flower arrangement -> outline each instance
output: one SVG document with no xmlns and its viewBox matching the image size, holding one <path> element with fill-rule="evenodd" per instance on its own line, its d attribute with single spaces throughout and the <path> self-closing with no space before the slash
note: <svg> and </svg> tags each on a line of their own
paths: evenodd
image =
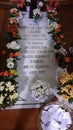
<svg viewBox="0 0 73 130">
<path fill-rule="evenodd" d="M 58 89 L 58 93 L 62 98 L 64 100 L 70 102 L 68 103 L 72 103 L 73 101 L 73 73 L 70 74 L 66 72 L 61 72 L 58 79 L 59 83 L 57 89 Z"/>
<path fill-rule="evenodd" d="M 18 8 L 21 8 L 24 4 L 24 0 L 20 1 L 20 2 L 17 0 L 12 0 L 10 1 L 14 3 L 17 7 L 16 9 L 15 6 L 11 9 L 10 10 L 8 21 L 7 38 L 7 43 L 6 48 L 7 46 L 7 51 L 4 50 L 2 53 L 3 55 L 6 54 L 7 59 L 5 63 L 4 62 L 4 67 L 3 71 L 0 72 L 0 107 L 1 109 L 6 107 L 9 106 L 14 105 L 14 104 L 18 98 L 17 88 L 17 84 L 15 80 L 15 79 L 18 75 L 17 70 L 17 60 L 19 60 L 18 56 L 19 56 L 20 47 L 17 42 L 18 39 L 20 39 L 20 37 L 18 33 L 18 20 L 17 18 L 19 14 L 19 10 Z M 56 60 L 61 68 L 65 68 L 72 60 L 73 62 L 73 58 L 70 58 L 67 53 L 66 49 L 64 49 L 65 42 L 64 41 L 64 33 L 63 33 L 61 24 L 59 22 L 58 15 L 57 11 L 53 10 L 49 10 L 47 13 L 47 15 L 49 26 L 49 32 L 48 32 L 52 37 L 54 41 L 54 45 L 55 55 Z M 70 80 L 69 77 L 67 81 L 67 78 L 66 78 L 64 83 L 61 82 L 61 80 L 59 80 L 60 83 L 58 87 L 59 92 L 57 93 L 59 94 L 65 99 L 66 99 L 70 102 L 72 102 L 73 100 L 73 89 L 72 91 L 73 83 L 73 74 L 71 74 Z M 33 9 L 33 15 L 34 19 L 38 20 L 41 16 L 40 11 L 39 9 L 35 9 L 34 11 Z M 39 2 L 46 2 L 43 0 L 39 0 Z M 26 1 L 29 2 L 29 0 Z M 68 75 L 65 76 L 68 77 Z M 40 5 L 42 5 L 41 3 Z M 65 92 L 64 90 L 65 88 Z"/>
<path fill-rule="evenodd" d="M 11 8 L 9 13 L 11 14 L 8 14 L 12 17 L 17 17 L 19 13 L 19 10 L 16 8 L 12 8 L 12 10 Z"/>
<path fill-rule="evenodd" d="M 16 83 L 13 81 L 8 81 L 10 80 L 6 81 L 4 81 L 4 80 L 0 82 L 0 109 L 4 108 L 8 106 L 12 106 L 14 104 L 18 97 L 18 94 L 16 88 Z"/>
<path fill-rule="evenodd" d="M 8 22 L 8 28 L 7 37 L 7 41 L 10 42 L 14 40 L 20 39 L 20 37 L 18 33 L 18 28 L 17 21 L 12 18 L 10 18 L 11 20 L 9 24 Z M 13 23 L 13 24 L 12 25 L 12 23 Z"/>
<path fill-rule="evenodd" d="M 35 20 L 39 20 L 37 19 L 41 18 L 40 9 L 36 8 L 38 9 L 34 9 L 33 12 L 33 17 Z"/>
<path fill-rule="evenodd" d="M 17 85 L 17 81 L 16 83 L 15 79 L 18 75 L 17 70 L 17 62 L 19 54 L 20 49 L 20 45 L 18 45 L 17 40 L 17 39 L 21 38 L 20 37 L 18 33 L 18 22 L 17 17 L 19 12 L 17 8 L 14 8 L 10 9 L 10 11 L 8 21 L 7 37 L 7 42 L 6 46 L 7 50 L 5 51 L 4 49 L 2 52 L 3 55 L 6 55 L 6 62 L 5 60 L 3 71 L 0 72 L 0 109 L 3 109 L 7 107 L 7 106 L 11 106 L 14 105 L 15 101 L 16 102 L 18 98 Z"/>
<path fill-rule="evenodd" d="M 54 46 L 55 54 L 55 58 L 58 63 L 58 65 L 62 68 L 66 68 L 67 67 L 69 63 L 73 61 L 73 58 L 70 58 L 67 53 L 66 49 L 64 47 L 65 43 L 66 44 L 64 40 L 64 33 L 63 33 L 61 24 L 59 22 L 58 16 L 58 12 L 54 10 L 49 10 L 51 11 L 47 12 L 47 16 L 49 25 L 49 32 L 48 32 L 52 37 L 54 41 Z"/>
<path fill-rule="evenodd" d="M 31 88 L 32 94 L 32 96 L 34 99 L 39 101 L 40 100 L 41 102 L 42 99 L 46 100 L 50 94 L 49 90 L 50 86 L 51 85 L 47 82 L 42 80 L 37 80 L 36 82 L 32 84 Z"/>
</svg>

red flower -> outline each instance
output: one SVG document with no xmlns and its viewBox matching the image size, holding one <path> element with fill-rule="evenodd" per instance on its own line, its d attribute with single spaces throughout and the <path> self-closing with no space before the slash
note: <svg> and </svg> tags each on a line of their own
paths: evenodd
<svg viewBox="0 0 73 130">
<path fill-rule="evenodd" d="M 19 56 L 19 52 L 15 52 L 14 56 L 15 54 L 15 57 L 18 57 Z"/>
<path fill-rule="evenodd" d="M 59 1 L 57 0 L 48 0 L 50 1 L 47 0 L 47 4 L 46 7 L 47 11 L 52 10 L 56 8 L 57 8 L 58 4 L 59 6 Z"/>
<path fill-rule="evenodd" d="M 64 57 L 65 62 L 68 63 L 70 62 L 70 57 Z"/>
<path fill-rule="evenodd" d="M 11 52 L 9 56 L 9 58 L 13 58 L 14 57 L 14 53 Z"/>
<path fill-rule="evenodd" d="M 63 26 L 60 24 L 58 24 L 58 28 L 61 28 Z"/>
<path fill-rule="evenodd" d="M 64 36 L 63 34 L 62 34 L 60 34 L 60 38 L 62 38 L 63 40 Z"/>
<path fill-rule="evenodd" d="M 55 30 L 57 33 L 61 31 L 59 28 L 56 28 Z"/>
<path fill-rule="evenodd" d="M 4 71 L 4 76 L 8 77 L 9 76 L 9 72 L 8 71 Z"/>
<path fill-rule="evenodd" d="M 18 57 L 19 56 L 19 52 L 12 53 L 12 51 L 9 56 L 9 58 Z"/>
<path fill-rule="evenodd" d="M 14 33 L 12 32 L 18 32 L 18 27 L 19 26 L 15 25 L 8 24 L 8 32 Z"/>
<path fill-rule="evenodd" d="M 60 37 L 57 37 L 56 40 L 57 43 L 60 43 L 61 41 Z"/>
</svg>

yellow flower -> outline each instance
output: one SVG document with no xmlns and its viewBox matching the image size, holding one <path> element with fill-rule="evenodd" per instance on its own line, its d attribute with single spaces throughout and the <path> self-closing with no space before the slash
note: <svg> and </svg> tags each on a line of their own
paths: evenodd
<svg viewBox="0 0 73 130">
<path fill-rule="evenodd" d="M 11 85 L 9 88 L 9 90 L 10 92 L 14 90 L 15 89 L 15 85 Z"/>
<path fill-rule="evenodd" d="M 18 98 L 18 93 L 14 93 L 14 94 L 9 96 L 10 98 L 10 100 L 14 100 Z"/>
<path fill-rule="evenodd" d="M 13 99 L 19 98 L 18 97 L 18 93 L 14 93 L 13 95 Z"/>
<path fill-rule="evenodd" d="M 8 96 L 10 97 L 10 100 L 13 100 L 13 95 Z"/>
<path fill-rule="evenodd" d="M 54 29 L 52 25 L 48 25 L 50 26 L 48 27 L 50 32 Z"/>
<path fill-rule="evenodd" d="M 11 82 L 9 80 L 6 84 L 7 87 L 9 88 L 11 86 Z"/>
<path fill-rule="evenodd" d="M 72 80 L 73 78 L 73 71 L 71 74 Z"/>
<path fill-rule="evenodd" d="M 0 104 L 3 104 L 4 97 L 1 95 L 0 100 Z"/>
<path fill-rule="evenodd" d="M 61 90 L 61 92 L 64 92 L 68 93 L 68 88 L 66 87 L 62 87 Z"/>
<path fill-rule="evenodd" d="M 71 92 L 69 93 L 72 98 L 73 96 L 73 91 L 69 91 Z"/>
<path fill-rule="evenodd" d="M 12 70 L 14 69 L 10 70 L 10 74 L 15 76 L 19 75 L 18 74 L 17 70 Z"/>
<path fill-rule="evenodd" d="M 3 91 L 4 90 L 4 86 L 0 86 L 0 91 Z"/>
<path fill-rule="evenodd" d="M 68 101 L 68 100 L 70 97 L 65 94 L 63 94 L 60 96 L 64 99 L 62 100 Z"/>
<path fill-rule="evenodd" d="M 0 84 L 1 87 L 4 83 L 4 81 L 1 81 Z"/>
<path fill-rule="evenodd" d="M 73 94 L 73 86 L 72 84 L 71 91 Z"/>
<path fill-rule="evenodd" d="M 62 72 L 59 76 L 59 81 L 62 85 L 63 84 L 69 81 L 69 80 L 73 80 L 73 73 L 71 74 L 70 74 L 66 72 Z"/>
<path fill-rule="evenodd" d="M 8 93 L 4 94 L 4 97 L 8 96 L 7 95 L 7 94 Z"/>
</svg>

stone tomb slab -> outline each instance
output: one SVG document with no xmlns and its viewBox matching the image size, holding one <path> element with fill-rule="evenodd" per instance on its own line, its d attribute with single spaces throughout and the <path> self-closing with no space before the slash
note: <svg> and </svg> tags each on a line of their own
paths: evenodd
<svg viewBox="0 0 73 130">
<path fill-rule="evenodd" d="M 33 108 L 40 107 L 40 104 L 42 104 L 42 102 L 41 100 L 37 101 L 33 98 L 32 99 L 31 93 L 31 89 L 32 84 L 38 80 L 43 80 L 49 83 L 52 88 L 55 87 L 56 83 L 56 79 L 57 65 L 55 61 L 54 49 L 53 46 L 54 42 L 51 37 L 48 33 L 48 22 L 46 17 L 46 13 L 44 11 L 42 14 L 42 19 L 37 22 L 34 21 L 34 19 L 29 19 L 29 14 L 26 12 L 22 12 L 22 14 L 23 18 L 20 21 L 19 29 L 19 33 L 22 39 L 18 40 L 18 43 L 21 47 L 20 54 L 19 58 L 21 59 L 17 61 L 18 67 L 18 75 L 19 75 L 16 79 L 16 80 L 18 83 L 18 88 L 19 98 L 14 107 L 11 108 Z M 51 100 L 53 96 L 51 94 L 48 98 L 48 100 Z"/>
</svg>

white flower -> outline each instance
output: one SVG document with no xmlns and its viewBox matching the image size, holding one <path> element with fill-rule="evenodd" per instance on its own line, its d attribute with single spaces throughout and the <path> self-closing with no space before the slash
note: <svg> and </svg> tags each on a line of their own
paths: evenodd
<svg viewBox="0 0 73 130">
<path fill-rule="evenodd" d="M 13 85 L 9 87 L 9 90 L 10 92 L 14 90 L 15 89 L 15 85 Z"/>
<path fill-rule="evenodd" d="M 38 3 L 39 7 L 43 7 L 43 2 L 39 1 L 41 2 Z"/>
<path fill-rule="evenodd" d="M 11 10 L 10 8 L 10 13 L 13 13 L 15 11 L 13 10 L 18 11 L 18 9 L 16 8 L 12 8 Z"/>
<path fill-rule="evenodd" d="M 16 100 L 14 99 L 18 98 L 18 93 L 14 93 L 14 94 L 9 96 L 10 98 L 10 100 Z"/>
<path fill-rule="evenodd" d="M 0 91 L 3 91 L 4 90 L 4 86 L 0 86 Z"/>
<path fill-rule="evenodd" d="M 7 104 L 9 104 L 9 101 L 7 101 Z"/>
<path fill-rule="evenodd" d="M 11 62 L 15 59 L 13 58 L 9 58 L 8 57 L 7 62 Z"/>
<path fill-rule="evenodd" d="M 52 22 L 52 26 L 56 29 L 58 26 L 57 22 Z"/>
<path fill-rule="evenodd" d="M 13 99 L 19 98 L 18 97 L 18 93 L 14 93 L 13 95 Z"/>
<path fill-rule="evenodd" d="M 8 88 L 5 88 L 5 91 L 8 91 Z"/>
<path fill-rule="evenodd" d="M 54 14 L 55 10 L 56 9 L 51 10 L 49 8 L 48 12 L 53 12 Z"/>
<path fill-rule="evenodd" d="M 7 93 L 3 95 L 6 97 L 7 95 Z"/>
<path fill-rule="evenodd" d="M 49 31 L 53 31 L 52 30 L 57 28 L 58 26 L 57 22 L 53 22 L 49 23 Z"/>
<path fill-rule="evenodd" d="M 20 45 L 17 44 L 16 41 L 12 41 L 12 42 L 7 44 L 7 48 L 10 49 L 16 50 L 20 49 Z"/>
<path fill-rule="evenodd" d="M 26 0 L 26 2 L 30 3 L 32 1 L 30 0 Z"/>
<path fill-rule="evenodd" d="M 15 85 L 12 85 L 11 82 L 7 82 L 6 85 L 7 88 L 5 89 L 7 92 L 8 88 L 10 92 L 14 90 L 15 89 Z"/>
<path fill-rule="evenodd" d="M 7 66 L 9 69 L 13 69 L 14 67 L 14 63 L 13 62 L 9 62 L 8 61 Z"/>
<path fill-rule="evenodd" d="M 48 97 L 49 93 L 48 89 L 47 88 L 45 91 L 45 95 L 47 95 Z"/>
<path fill-rule="evenodd" d="M 0 84 L 1 87 L 4 83 L 4 81 L 1 81 Z"/>
<path fill-rule="evenodd" d="M 0 100 L 0 104 L 3 104 L 4 97 L 1 95 Z"/>
<path fill-rule="evenodd" d="M 6 84 L 6 87 L 10 88 L 11 86 L 15 87 L 15 86 L 14 84 L 13 86 L 9 80 Z"/>
<path fill-rule="evenodd" d="M 38 8 L 33 10 L 33 14 L 34 16 L 38 14 L 39 16 L 40 14 L 40 10 Z"/>
<path fill-rule="evenodd" d="M 10 24 L 13 24 L 15 19 L 17 22 L 17 18 L 15 16 L 14 18 L 10 18 Z"/>
<path fill-rule="evenodd" d="M 48 90 L 50 86 L 46 81 L 38 80 L 34 83 L 33 84 L 31 88 L 32 92 L 32 95 L 37 99 L 42 98 L 44 96 L 48 96 L 49 94 L 49 90 Z"/>
<path fill-rule="evenodd" d="M 6 85 L 8 88 L 12 85 L 10 81 L 9 80 L 6 84 Z"/>
<path fill-rule="evenodd" d="M 61 48 L 59 50 L 55 49 L 54 50 L 55 53 L 59 52 L 63 54 L 64 56 L 67 55 L 67 52 L 65 48 L 64 49 L 62 45 Z"/>
<path fill-rule="evenodd" d="M 11 95 L 9 96 L 10 100 L 13 100 L 13 95 Z"/>
</svg>

